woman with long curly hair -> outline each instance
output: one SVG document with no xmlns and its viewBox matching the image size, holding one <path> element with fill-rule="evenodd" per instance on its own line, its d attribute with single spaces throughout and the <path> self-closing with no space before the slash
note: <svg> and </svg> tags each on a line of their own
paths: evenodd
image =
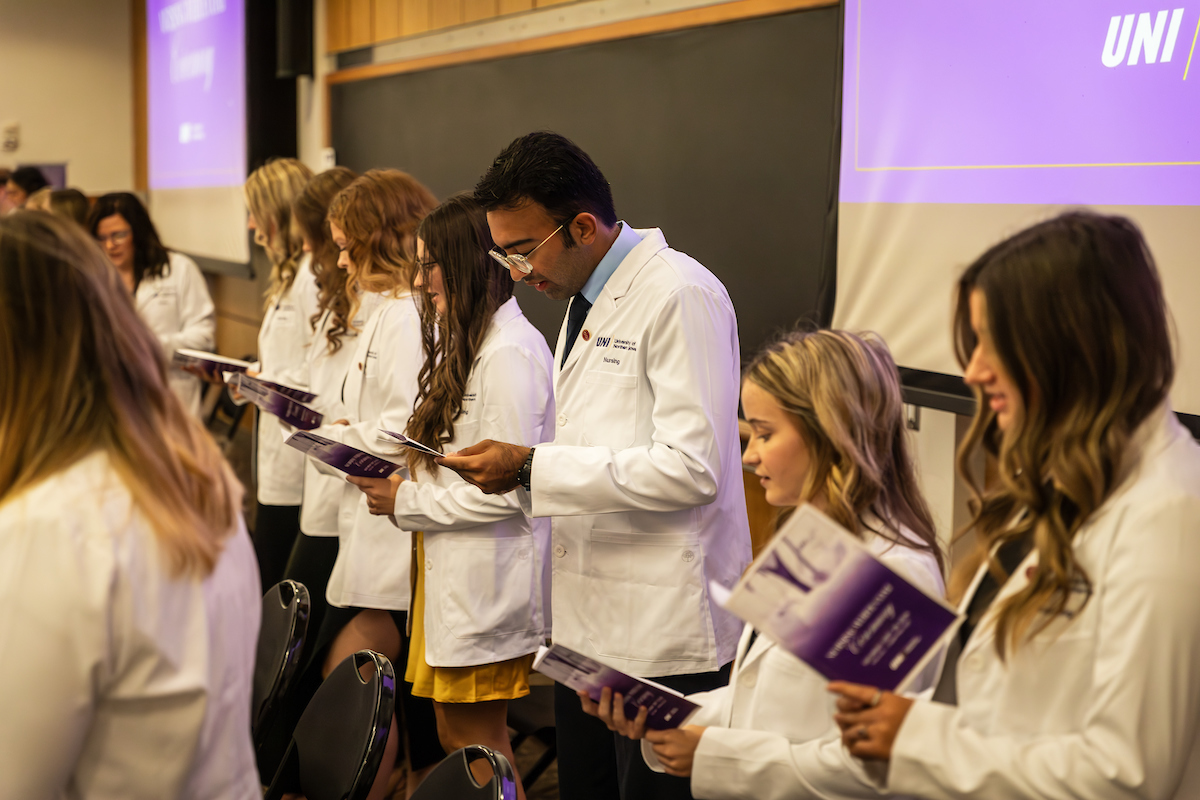
<svg viewBox="0 0 1200 800">
<path fill-rule="evenodd" d="M 529 520 L 513 495 L 486 495 L 436 463 L 433 455 L 412 451 L 408 459 L 413 481 L 350 478 L 364 491 L 372 514 L 389 515 L 400 529 L 414 530 L 414 564 L 418 565 L 412 606 L 412 640 L 405 674 L 416 695 L 433 699 L 441 745 L 448 753 L 472 743 L 494 747 L 513 761 L 506 723 L 508 701 L 529 694 L 528 678 L 533 656 L 544 639 L 549 625 L 543 606 L 550 536 L 549 519 Z M 488 438 L 537 445 L 554 429 L 553 359 L 543 336 L 526 320 L 513 294 L 513 283 L 487 253 L 493 246 L 484 210 L 470 195 L 449 198 L 426 218 L 416 233 L 425 357 L 416 407 L 405 431 L 409 437 L 446 453 Z"/>
<path fill-rule="evenodd" d="M 0 773 L 5 797 L 261 797 L 248 725 L 261 596 L 254 556 L 241 516 L 242 489 L 211 437 L 169 388 L 159 341 L 139 318 L 132 298 L 96 243 L 76 224 L 42 212 L 19 212 L 0 219 L 0 599 L 6 610 L 0 624 L 0 678 L 6 690 L 0 722 Z"/>
<path fill-rule="evenodd" d="M 1076 211 L 1034 226 L 989 249 L 967 269 L 958 283 L 955 348 L 979 407 L 960 451 L 960 471 L 979 448 L 996 457 L 996 480 L 986 488 L 975 486 L 972 522 L 980 548 L 957 577 L 965 620 L 958 639 L 962 654 L 944 672 L 936 696 L 944 702 L 914 701 L 862 686 L 837 683 L 842 738 L 852 755 L 887 766 L 873 772 L 889 792 L 936 798 L 1194 798 L 1200 796 L 1200 559 L 1200 448 L 1174 416 L 1168 394 L 1175 372 L 1166 304 L 1159 276 L 1140 232 L 1126 219 Z"/>
</svg>

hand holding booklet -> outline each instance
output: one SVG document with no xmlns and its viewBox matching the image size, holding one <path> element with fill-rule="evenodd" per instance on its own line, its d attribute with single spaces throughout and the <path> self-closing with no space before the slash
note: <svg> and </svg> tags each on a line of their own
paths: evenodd
<svg viewBox="0 0 1200 800">
<path fill-rule="evenodd" d="M 290 436 L 286 441 L 288 445 L 353 477 L 385 478 L 404 467 L 353 447 L 309 432 L 300 431 Z"/>
<path fill-rule="evenodd" d="M 187 349 L 178 349 L 172 355 L 172 366 L 186 368 L 202 372 L 208 380 L 218 380 L 224 372 L 243 373 L 252 366 L 250 362 L 221 356 L 209 352 Z"/>
<path fill-rule="evenodd" d="M 295 428 L 302 430 L 311 430 L 320 426 L 324 418 L 322 414 L 311 409 L 289 396 L 273 388 L 266 382 L 255 379 L 241 373 L 227 374 L 227 383 L 238 390 L 244 397 L 264 411 L 273 415 Z"/>
<path fill-rule="evenodd" d="M 650 680 L 631 676 L 561 645 L 554 644 L 548 648 L 541 646 L 533 663 L 534 669 L 576 691 L 586 691 L 592 700 L 598 702 L 603 688 L 607 687 L 623 696 L 625 715 L 630 719 L 636 718 L 641 706 L 648 708 L 646 724 L 648 729 L 662 730 L 680 727 L 701 707 L 674 690 Z"/>
<path fill-rule="evenodd" d="M 940 650 L 957 628 L 961 616 L 944 601 L 927 595 L 876 558 L 861 541 L 811 505 L 799 507 L 752 564 L 722 605 L 830 680 L 841 680 L 900 692 Z"/>
</svg>

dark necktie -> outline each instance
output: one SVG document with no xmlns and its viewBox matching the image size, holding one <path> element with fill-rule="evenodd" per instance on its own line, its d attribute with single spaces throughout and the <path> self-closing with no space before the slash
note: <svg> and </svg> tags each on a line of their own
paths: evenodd
<svg viewBox="0 0 1200 800">
<path fill-rule="evenodd" d="M 592 305 L 581 293 L 577 293 L 572 299 L 568 313 L 568 320 L 567 333 L 560 365 L 561 369 L 582 329 L 583 324 Z"/>
</svg>

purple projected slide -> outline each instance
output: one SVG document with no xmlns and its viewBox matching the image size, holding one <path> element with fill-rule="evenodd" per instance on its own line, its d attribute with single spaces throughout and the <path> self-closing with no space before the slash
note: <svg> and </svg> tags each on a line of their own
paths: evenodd
<svg viewBox="0 0 1200 800">
<path fill-rule="evenodd" d="M 846 0 L 841 201 L 878 202 L 1181 205 L 1200 204 L 1200 58 L 1193 52 L 1200 27 L 1200 0 L 1160 0 L 1159 5 L 1119 0 Z"/>
<path fill-rule="evenodd" d="M 151 189 L 224 186 L 240 185 L 246 178 L 245 57 L 243 0 L 146 0 L 147 17 L 149 148 L 149 181 Z"/>
</svg>

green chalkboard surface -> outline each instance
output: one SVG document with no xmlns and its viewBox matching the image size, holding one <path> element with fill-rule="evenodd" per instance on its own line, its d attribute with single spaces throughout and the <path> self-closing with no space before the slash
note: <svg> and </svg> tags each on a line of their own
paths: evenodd
<svg viewBox="0 0 1200 800">
<path fill-rule="evenodd" d="M 839 114 L 839 9 L 835 6 L 759 19 L 333 85 L 331 96 L 332 136 L 339 163 L 360 171 L 374 167 L 397 167 L 416 175 L 440 197 L 471 187 L 509 141 L 531 130 L 550 129 L 572 138 L 592 156 L 612 185 L 618 215 L 635 227 L 660 227 L 673 247 L 694 256 L 723 280 L 737 309 L 743 353 L 750 354 L 775 331 L 814 313 L 832 286 Z M 521 286 L 518 295 L 526 314 L 553 345 L 566 307 Z"/>
</svg>

